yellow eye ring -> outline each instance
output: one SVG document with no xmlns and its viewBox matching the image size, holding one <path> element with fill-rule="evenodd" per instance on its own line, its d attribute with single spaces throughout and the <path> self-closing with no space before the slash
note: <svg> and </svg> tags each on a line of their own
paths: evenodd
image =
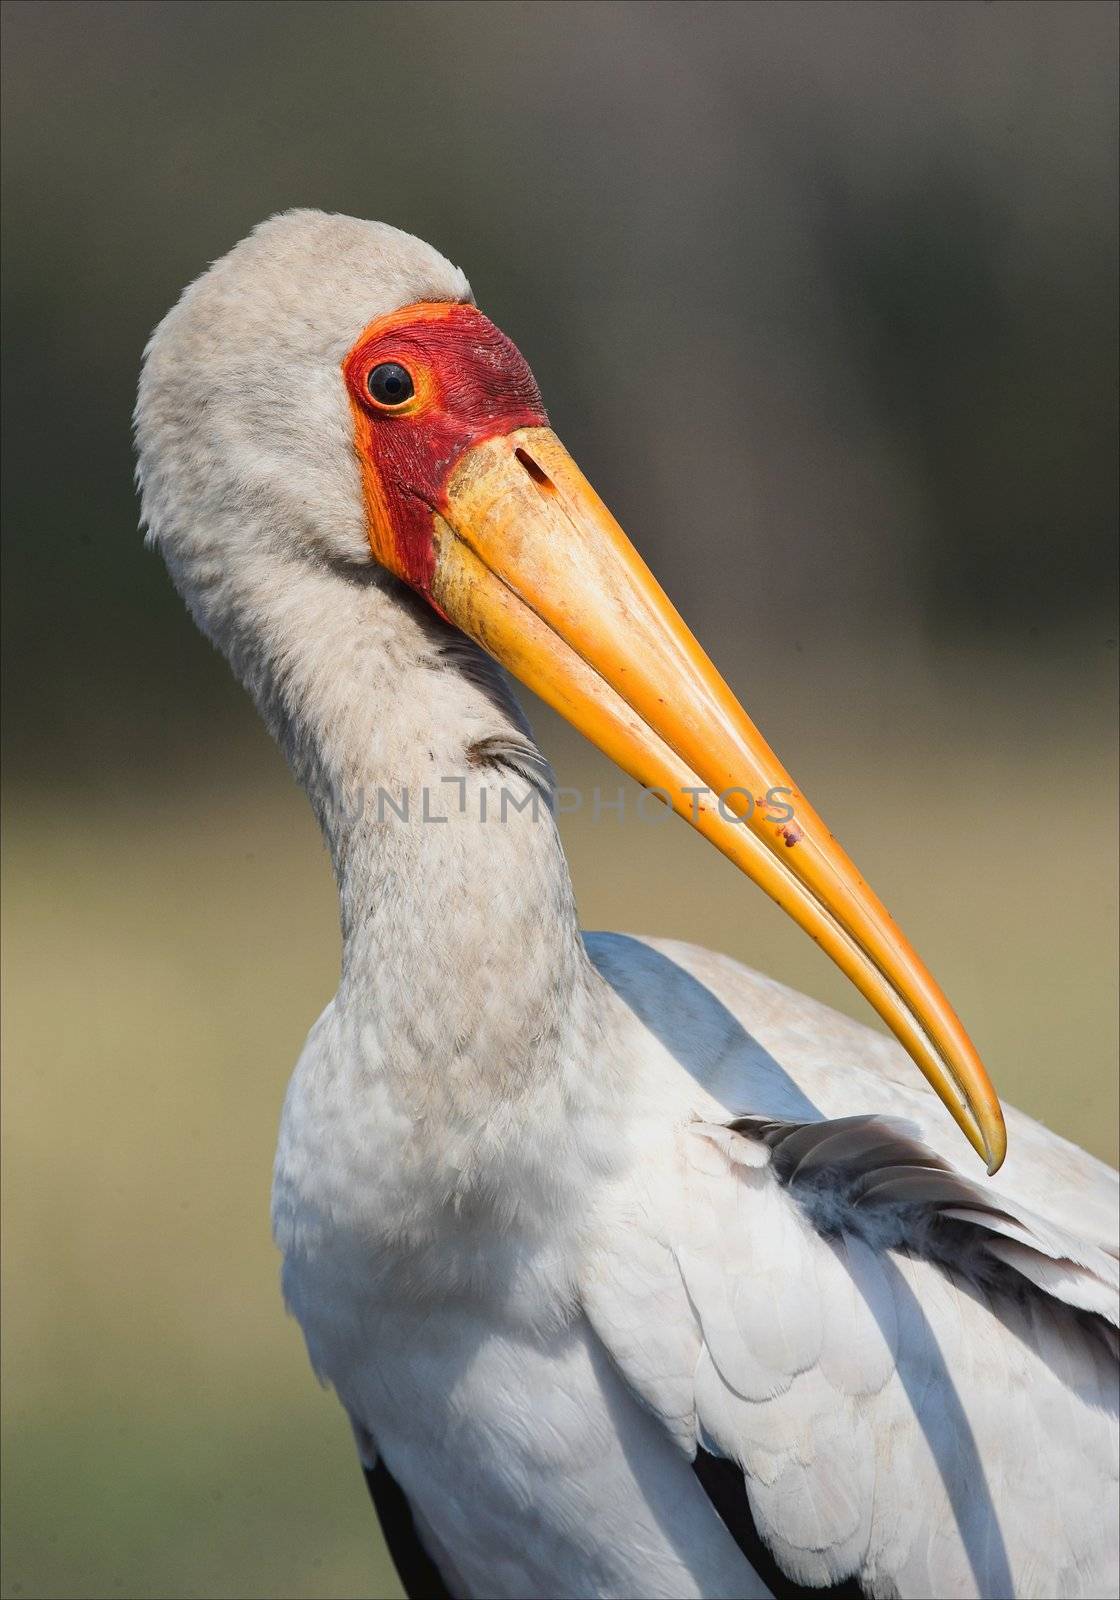
<svg viewBox="0 0 1120 1600">
<path fill-rule="evenodd" d="M 369 396 L 378 407 L 385 410 L 394 411 L 404 406 L 414 397 L 415 389 L 412 377 L 407 368 L 397 362 L 390 361 L 379 363 L 371 368 L 366 378 L 366 389 Z"/>
</svg>

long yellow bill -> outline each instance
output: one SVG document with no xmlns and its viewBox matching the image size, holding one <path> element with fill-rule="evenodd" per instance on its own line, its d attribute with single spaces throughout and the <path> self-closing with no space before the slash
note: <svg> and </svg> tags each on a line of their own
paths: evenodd
<svg viewBox="0 0 1120 1600">
<path fill-rule="evenodd" d="M 462 455 L 449 480 L 443 511 L 435 516 L 436 563 L 431 596 L 448 616 L 642 785 L 662 792 L 671 805 L 777 902 L 835 961 L 899 1038 L 992 1174 L 1005 1159 L 1006 1133 L 999 1101 L 971 1042 L 936 982 L 733 696 L 622 531 L 550 428 L 528 427 L 478 444 Z"/>
</svg>

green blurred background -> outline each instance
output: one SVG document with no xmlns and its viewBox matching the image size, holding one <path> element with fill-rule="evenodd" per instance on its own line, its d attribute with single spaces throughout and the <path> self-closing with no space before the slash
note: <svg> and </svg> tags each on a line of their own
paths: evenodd
<svg viewBox="0 0 1120 1600">
<path fill-rule="evenodd" d="M 1116 8 L 1109 4 L 207 4 L 4 6 L 5 1210 L 5 1593 L 15 1596 L 395 1596 L 337 1404 L 317 1389 L 280 1301 L 267 1221 L 271 1150 L 284 1083 L 307 1028 L 335 987 L 337 936 L 331 878 L 309 814 L 249 707 L 192 625 L 136 530 L 128 423 L 143 340 L 184 284 L 269 212 L 297 203 L 382 218 L 428 238 L 469 271 L 478 299 L 530 357 L 558 428 L 750 708 L 947 985 L 1004 1094 L 1105 1157 L 1115 1158 Z M 564 822 L 584 923 L 683 936 L 719 946 L 859 1015 L 860 1001 L 790 925 L 685 828 L 627 826 L 586 813 Z M 617 785 L 615 773 L 538 706 L 537 729 L 566 783 Z"/>
</svg>

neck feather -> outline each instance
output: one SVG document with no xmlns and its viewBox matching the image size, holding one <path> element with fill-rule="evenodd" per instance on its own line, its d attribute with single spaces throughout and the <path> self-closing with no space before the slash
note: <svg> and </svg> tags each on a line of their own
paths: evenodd
<svg viewBox="0 0 1120 1600">
<path fill-rule="evenodd" d="M 335 1009 L 341 1025 L 360 1032 L 362 1059 L 392 1080 L 410 1113 L 484 1119 L 587 1055 L 585 1034 L 595 1030 L 594 979 L 579 932 L 570 879 L 551 811 L 552 777 L 499 668 L 378 570 L 348 571 L 310 565 L 271 585 L 252 632 L 229 652 L 312 803 L 329 849 L 339 889 L 343 945 L 342 979 Z"/>
</svg>

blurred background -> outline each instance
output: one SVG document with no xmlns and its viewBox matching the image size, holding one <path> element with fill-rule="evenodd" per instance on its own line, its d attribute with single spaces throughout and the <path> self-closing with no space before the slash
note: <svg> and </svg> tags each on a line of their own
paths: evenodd
<svg viewBox="0 0 1120 1600">
<path fill-rule="evenodd" d="M 267 1218 L 272 1148 L 284 1083 L 308 1027 L 336 986 L 334 887 L 309 813 L 242 694 L 198 635 L 138 532 L 128 429 L 145 336 L 188 281 L 268 213 L 297 203 L 384 219 L 429 239 L 467 270 L 481 306 L 517 340 L 536 371 L 556 426 L 753 713 L 951 993 L 1004 1095 L 1106 1158 L 1115 1159 L 1116 8 L 1110 4 L 205 4 L 7 4 L 3 10 L 5 854 L 5 1591 L 12 1596 L 396 1596 L 337 1403 L 317 1389 L 280 1298 Z M 708 942 L 861 1016 L 861 1003 L 805 939 L 687 828 L 626 825 L 584 813 L 563 823 L 584 922 Z M 536 729 L 565 783 L 617 787 L 618 775 L 538 706 Z"/>
</svg>

